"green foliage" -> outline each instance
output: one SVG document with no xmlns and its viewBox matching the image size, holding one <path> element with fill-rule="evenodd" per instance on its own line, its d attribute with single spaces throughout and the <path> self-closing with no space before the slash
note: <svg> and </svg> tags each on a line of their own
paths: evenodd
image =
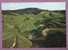
<svg viewBox="0 0 68 50">
<path fill-rule="evenodd" d="M 35 29 L 38 31 L 41 29 L 39 28 L 43 28 L 41 27 L 46 28 L 59 28 L 59 27 L 64 29 L 65 27 L 65 18 L 64 14 L 60 13 L 57 13 L 61 11 L 56 12 L 50 11 L 41 11 L 41 12 L 37 14 L 29 13 L 30 14 L 24 13 L 20 14 L 16 12 L 16 13 L 9 11 L 11 12 L 3 14 L 4 16 L 4 30 L 3 37 L 3 41 L 9 41 L 5 43 L 7 43 L 4 47 L 8 48 L 12 48 L 14 43 L 15 43 L 15 46 L 13 47 L 20 48 L 31 48 L 32 47 L 32 43 L 29 39 L 29 35 L 30 35 L 32 30 Z M 42 27 L 44 26 L 40 27 L 41 24 L 45 26 L 44 27 Z M 14 41 L 15 38 L 16 41 Z"/>
</svg>

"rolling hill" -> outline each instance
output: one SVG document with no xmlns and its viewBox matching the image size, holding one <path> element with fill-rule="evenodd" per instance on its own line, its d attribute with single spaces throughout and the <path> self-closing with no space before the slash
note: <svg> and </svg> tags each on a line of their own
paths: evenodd
<svg viewBox="0 0 68 50">
<path fill-rule="evenodd" d="M 3 41 L 3 47 L 6 48 L 29 48 L 37 46 L 38 47 L 46 47 L 44 48 L 49 47 L 66 47 L 66 39 L 65 41 L 66 37 L 65 39 L 66 35 L 65 33 L 66 23 L 65 10 L 59 10 L 61 11 L 56 10 L 54 11 L 46 10 L 35 8 L 24 8 L 26 9 L 12 10 L 4 10 L 2 11 L 4 22 L 3 20 L 4 26 Z M 47 41 L 44 35 L 47 33 L 43 31 L 47 31 L 45 30 L 48 29 L 48 33 L 46 34 L 48 34 L 47 38 L 48 36 Z M 52 35 L 53 32 L 54 35 Z M 58 42 L 59 43 L 56 42 L 57 40 Z M 51 41 L 53 43 L 50 43 Z M 54 43 L 53 41 L 54 39 Z M 44 46 L 43 44 L 44 42 Z M 59 30 L 61 31 L 58 31 Z M 49 41 L 50 39 L 50 42 Z M 34 45 L 35 44 L 37 45 Z"/>
</svg>

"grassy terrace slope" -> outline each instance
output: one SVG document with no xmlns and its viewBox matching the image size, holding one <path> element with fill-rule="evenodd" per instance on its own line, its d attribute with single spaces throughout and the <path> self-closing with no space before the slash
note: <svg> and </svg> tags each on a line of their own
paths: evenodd
<svg viewBox="0 0 68 50">
<path fill-rule="evenodd" d="M 61 44 L 56 46 L 54 46 L 52 47 L 65 47 L 65 43 L 64 45 L 65 41 L 64 38 L 65 40 L 65 11 L 64 10 L 58 11 L 51 11 L 45 10 L 34 8 L 25 8 L 27 9 L 14 10 L 10 10 L 4 11 L 2 12 L 4 20 L 4 26 L 3 41 L 3 47 L 10 48 L 27 48 L 36 47 L 32 44 L 32 40 L 35 44 L 36 42 L 41 41 L 42 38 L 45 42 L 45 38 L 46 39 L 44 35 L 47 33 L 44 32 L 46 28 L 50 29 L 53 28 L 53 32 L 57 27 L 58 29 L 56 30 L 60 29 L 62 31 L 59 31 L 63 33 L 61 35 L 56 37 L 56 38 L 59 37 L 58 40 L 60 37 L 59 43 L 61 43 L 62 41 L 62 46 L 61 45 Z M 48 33 L 50 31 L 49 29 Z M 37 46 L 40 47 L 40 46 L 41 45 Z M 61 39 L 62 36 L 62 40 Z M 36 40 L 37 38 L 37 41 Z"/>
</svg>

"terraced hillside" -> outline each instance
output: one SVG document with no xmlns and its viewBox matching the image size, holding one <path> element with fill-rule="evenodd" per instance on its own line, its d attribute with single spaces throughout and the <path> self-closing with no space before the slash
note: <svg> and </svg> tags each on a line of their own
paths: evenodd
<svg viewBox="0 0 68 50">
<path fill-rule="evenodd" d="M 37 48 L 46 47 L 44 48 L 51 47 L 66 47 L 66 40 L 65 36 L 66 38 L 65 30 L 66 26 L 65 19 L 65 11 L 64 10 L 58 11 L 52 11 L 44 10 L 36 8 L 25 8 L 27 9 L 15 10 L 10 10 L 2 11 L 3 17 L 3 24 L 4 28 L 3 33 L 3 47 L 6 48 L 30 48 L 39 47 Z"/>
</svg>

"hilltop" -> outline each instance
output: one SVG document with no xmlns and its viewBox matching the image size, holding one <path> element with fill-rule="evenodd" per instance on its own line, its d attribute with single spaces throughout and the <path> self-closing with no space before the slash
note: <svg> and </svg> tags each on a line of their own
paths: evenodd
<svg viewBox="0 0 68 50">
<path fill-rule="evenodd" d="M 2 13 L 5 14 L 9 13 L 7 14 L 12 13 L 23 14 L 24 13 L 29 14 L 33 13 L 31 14 L 38 14 L 43 11 L 44 11 L 48 12 L 46 11 L 51 12 L 60 12 L 64 13 L 66 11 L 64 10 L 59 10 L 61 11 L 57 10 L 54 10 L 50 11 L 52 10 L 47 10 L 36 8 L 27 8 L 23 9 L 13 10 L 3 10 Z"/>
</svg>

